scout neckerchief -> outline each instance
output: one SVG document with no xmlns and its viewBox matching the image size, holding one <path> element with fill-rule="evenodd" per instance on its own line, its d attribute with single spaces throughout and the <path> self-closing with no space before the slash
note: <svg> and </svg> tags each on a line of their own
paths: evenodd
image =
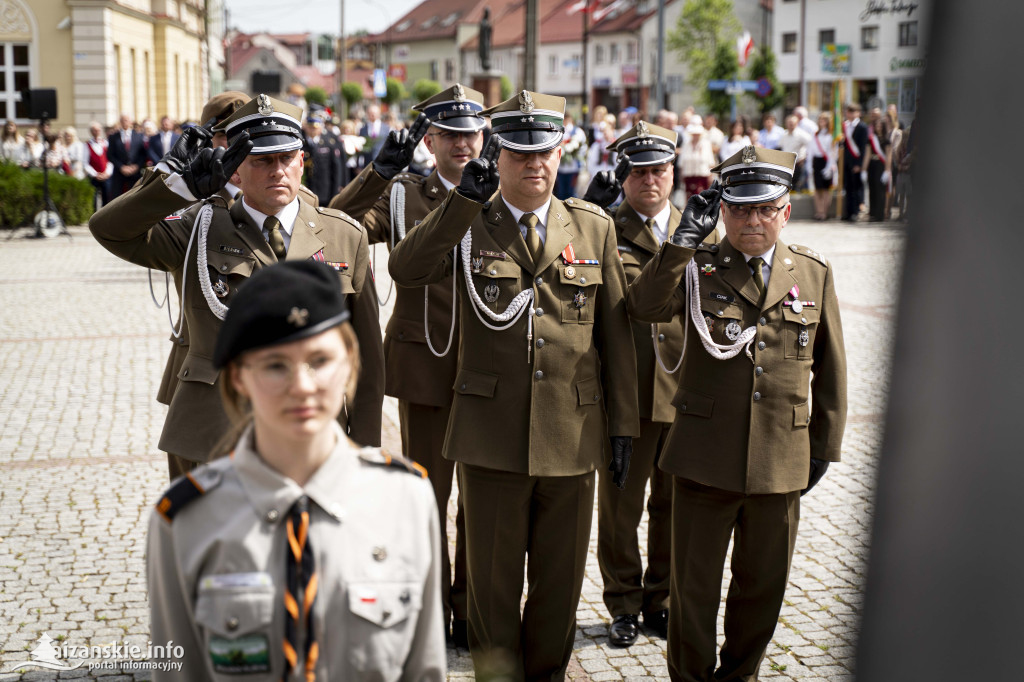
<svg viewBox="0 0 1024 682">
<path fill-rule="evenodd" d="M 286 521 L 288 547 L 286 549 L 286 585 L 284 595 L 285 611 L 285 638 L 283 642 L 285 661 L 285 672 L 282 679 L 286 681 L 297 664 L 300 647 L 303 652 L 306 682 L 315 682 L 315 667 L 319 657 L 319 651 L 313 620 L 313 606 L 317 597 L 318 579 L 313 552 L 309 538 L 310 518 L 308 498 L 303 494 L 293 505 Z"/>
</svg>

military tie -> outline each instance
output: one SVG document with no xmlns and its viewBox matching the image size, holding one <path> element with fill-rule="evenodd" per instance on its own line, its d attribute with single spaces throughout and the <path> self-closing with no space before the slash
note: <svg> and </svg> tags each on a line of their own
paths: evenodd
<svg viewBox="0 0 1024 682">
<path fill-rule="evenodd" d="M 766 289 L 763 277 L 763 271 L 762 269 L 765 262 L 763 258 L 759 257 L 749 259 L 748 264 L 752 269 L 752 276 L 759 293 L 759 304 L 764 298 Z"/>
<path fill-rule="evenodd" d="M 661 242 L 657 235 L 655 231 L 656 223 L 654 217 L 645 219 L 645 225 L 651 232 L 652 236 L 654 236 L 656 242 Z"/>
<path fill-rule="evenodd" d="M 287 680 L 297 664 L 300 646 L 304 652 L 306 682 L 313 682 L 315 678 L 315 669 L 319 654 L 313 623 L 313 606 L 317 595 L 318 577 L 315 568 L 313 552 L 308 537 L 310 522 L 308 498 L 303 494 L 292 506 L 286 522 L 288 546 L 286 550 L 286 581 L 284 600 L 286 609 L 285 620 L 285 638 L 283 644 L 285 660 L 285 672 L 283 679 Z M 305 630 L 304 642 L 302 635 Z"/>
<path fill-rule="evenodd" d="M 281 230 L 281 223 L 276 217 L 270 216 L 264 221 L 263 229 L 267 231 L 268 235 L 268 242 L 272 249 L 278 260 L 284 260 L 287 252 Z"/>
<path fill-rule="evenodd" d="M 543 247 L 543 243 L 536 228 L 539 221 L 538 217 L 533 213 L 526 213 L 521 216 L 519 222 L 527 227 L 525 239 L 526 244 L 535 265 L 539 263 Z"/>
</svg>

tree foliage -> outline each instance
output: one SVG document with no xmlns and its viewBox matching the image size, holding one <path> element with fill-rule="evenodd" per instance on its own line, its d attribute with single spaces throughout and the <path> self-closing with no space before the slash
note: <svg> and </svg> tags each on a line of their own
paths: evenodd
<svg viewBox="0 0 1024 682">
<path fill-rule="evenodd" d="M 341 93 L 350 108 L 363 100 L 363 88 L 359 83 L 347 81 L 342 84 Z"/>
<path fill-rule="evenodd" d="M 387 94 L 381 99 L 385 102 L 390 105 L 398 103 L 408 95 L 402 83 L 398 79 L 391 77 L 387 77 L 386 82 Z"/>
<path fill-rule="evenodd" d="M 767 79 L 771 86 L 771 91 L 766 97 L 759 97 L 754 93 L 746 93 L 756 100 L 759 110 L 762 115 L 783 105 L 785 98 L 785 92 L 777 76 L 777 63 L 775 54 L 770 46 L 765 45 L 759 48 L 751 61 L 749 74 L 752 80 L 757 80 L 763 78 Z"/>
<path fill-rule="evenodd" d="M 441 86 L 437 81 L 426 79 L 418 79 L 413 85 L 412 90 L 412 94 L 417 102 L 421 102 L 437 94 L 442 90 Z"/>
<path fill-rule="evenodd" d="M 500 77 L 500 95 L 503 102 L 512 96 L 512 84 L 507 75 L 502 74 Z"/>
<path fill-rule="evenodd" d="M 670 31 L 667 37 L 668 48 L 678 53 L 682 62 L 687 66 L 688 82 L 694 87 L 704 89 L 709 79 L 713 78 L 712 70 L 716 63 L 716 58 L 719 48 L 726 46 L 735 53 L 734 43 L 742 28 L 734 13 L 732 0 L 686 0 L 674 30 Z"/>
<path fill-rule="evenodd" d="M 325 89 L 318 86 L 310 86 L 306 91 L 304 96 L 307 102 L 311 104 L 318 104 L 324 107 L 327 103 L 327 94 Z"/>
<path fill-rule="evenodd" d="M 721 43 L 717 47 L 707 79 L 716 79 L 733 80 L 739 76 L 739 63 L 735 47 L 728 43 Z M 702 100 L 712 112 L 716 114 L 721 121 L 727 121 L 731 118 L 732 97 L 723 90 L 710 90 L 705 87 L 702 96 Z"/>
</svg>

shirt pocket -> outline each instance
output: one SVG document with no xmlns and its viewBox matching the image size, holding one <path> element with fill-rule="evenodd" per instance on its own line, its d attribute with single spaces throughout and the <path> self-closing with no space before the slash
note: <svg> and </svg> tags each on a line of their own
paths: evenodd
<svg viewBox="0 0 1024 682">
<path fill-rule="evenodd" d="M 820 313 L 818 309 L 805 307 L 799 312 L 794 312 L 790 307 L 783 308 L 785 359 L 811 359 L 815 335 L 820 318 Z"/>
<path fill-rule="evenodd" d="M 248 585 L 244 587 L 216 587 L 204 588 L 201 584 L 195 607 L 195 618 L 205 650 L 201 654 L 207 658 L 209 669 L 214 671 L 216 680 L 234 679 L 243 674 L 246 680 L 272 679 L 271 670 L 280 668 L 275 659 L 281 649 L 280 636 L 274 637 L 272 626 L 276 590 L 267 575 L 262 585 Z"/>
<path fill-rule="evenodd" d="M 368 582 L 352 583 L 348 584 L 347 650 L 350 663 L 358 671 L 374 671 L 380 673 L 383 679 L 396 679 L 410 650 L 415 632 L 419 613 L 422 608 L 422 584 L 406 581 L 391 582 Z"/>
<path fill-rule="evenodd" d="M 473 284 L 480 299 L 492 311 L 500 313 L 504 311 L 515 296 L 523 290 L 520 282 L 523 271 L 517 263 L 511 260 L 494 258 L 480 257 L 479 268 L 473 267 Z"/>
<path fill-rule="evenodd" d="M 595 319 L 594 313 L 599 286 L 603 283 L 602 271 L 600 266 L 592 265 L 573 265 L 557 264 L 556 268 L 559 276 L 559 293 L 562 323 L 594 324 Z"/>
</svg>

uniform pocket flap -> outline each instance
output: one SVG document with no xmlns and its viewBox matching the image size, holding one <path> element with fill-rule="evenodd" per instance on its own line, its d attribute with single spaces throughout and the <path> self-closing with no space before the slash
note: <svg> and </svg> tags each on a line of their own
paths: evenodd
<svg viewBox="0 0 1024 682">
<path fill-rule="evenodd" d="M 489 278 L 518 278 L 522 271 L 521 267 L 513 260 L 485 258 L 480 269 L 476 274 Z"/>
<path fill-rule="evenodd" d="M 743 320 L 743 310 L 741 306 L 708 299 L 704 298 L 701 302 L 703 315 L 709 315 L 724 319 L 728 319 Z"/>
<path fill-rule="evenodd" d="M 707 418 L 712 416 L 714 402 L 714 398 L 684 388 L 680 388 L 676 393 L 671 403 L 680 413 Z"/>
<path fill-rule="evenodd" d="M 250 276 L 254 268 L 255 258 L 216 251 L 208 249 L 207 254 L 208 265 L 217 272 L 226 275 L 239 275 L 245 277 Z"/>
<path fill-rule="evenodd" d="M 386 332 L 389 338 L 396 341 L 405 342 L 425 343 L 423 320 L 416 321 L 399 318 L 392 316 L 386 328 Z"/>
<path fill-rule="evenodd" d="M 368 584 L 353 584 L 349 586 L 349 607 L 351 612 L 363 619 L 384 628 L 392 627 L 405 621 L 411 614 L 420 610 L 422 597 L 419 586 L 413 583 Z"/>
<path fill-rule="evenodd" d="M 220 372 L 214 366 L 212 360 L 198 355 L 191 354 L 186 357 L 178 373 L 179 380 L 184 381 L 189 381 L 200 382 L 211 385 L 215 383 Z"/>
<path fill-rule="evenodd" d="M 454 386 L 454 390 L 459 394 L 476 395 L 492 398 L 495 392 L 498 376 L 481 372 L 469 370 L 461 370 L 457 376 Z"/>
<path fill-rule="evenodd" d="M 339 277 L 341 292 L 344 294 L 356 294 L 352 281 L 352 277 L 351 272 L 345 271 L 343 272 L 339 272 Z M 349 307 L 351 308 L 352 303 L 349 303 Z"/>
<path fill-rule="evenodd" d="M 793 406 L 793 426 L 799 428 L 807 427 L 810 421 L 809 407 L 807 402 Z"/>
<path fill-rule="evenodd" d="M 590 265 L 559 265 L 558 269 L 561 283 L 576 286 L 589 286 L 603 283 L 602 274 L 602 270 L 600 266 Z"/>
<path fill-rule="evenodd" d="M 599 379 L 595 377 L 581 381 L 576 384 L 579 404 L 584 405 L 596 404 L 600 402 L 601 398 L 601 385 Z"/>
<path fill-rule="evenodd" d="M 818 323 L 820 318 L 820 309 L 804 307 L 798 312 L 794 312 L 789 306 L 783 307 L 783 316 L 786 321 L 802 325 L 809 325 Z"/>
<path fill-rule="evenodd" d="M 235 587 L 215 587 L 206 589 L 200 588 L 195 608 L 195 620 L 205 629 L 218 635 L 231 638 L 235 638 L 269 626 L 273 618 L 274 587 L 268 574 L 240 574 L 238 575 L 266 576 L 265 584 L 251 584 Z M 233 576 L 209 576 L 213 578 L 230 578 Z"/>
</svg>

